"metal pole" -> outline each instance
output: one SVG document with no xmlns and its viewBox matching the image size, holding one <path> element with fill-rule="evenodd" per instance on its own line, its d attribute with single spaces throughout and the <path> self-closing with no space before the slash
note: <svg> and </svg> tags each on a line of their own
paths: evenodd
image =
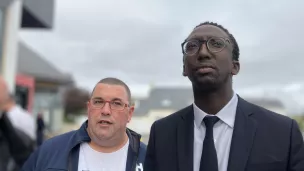
<svg viewBox="0 0 304 171">
<path fill-rule="evenodd" d="M 2 55 L 3 45 L 3 38 L 4 22 L 4 7 L 0 8 L 0 76 L 3 71 L 3 62 L 2 58 L 3 59 Z"/>
<path fill-rule="evenodd" d="M 4 9 L 4 16 L 3 29 L 2 52 L 2 69 L 1 73 L 7 82 L 10 90 L 13 94 L 15 91 L 15 81 L 17 69 L 18 55 L 19 30 L 20 28 L 21 23 L 22 7 L 22 0 L 14 0 L 9 6 Z"/>
</svg>

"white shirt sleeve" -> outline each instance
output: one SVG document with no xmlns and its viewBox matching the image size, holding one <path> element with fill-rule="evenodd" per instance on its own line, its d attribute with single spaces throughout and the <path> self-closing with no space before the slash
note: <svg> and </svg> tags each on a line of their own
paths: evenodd
<svg viewBox="0 0 304 171">
<path fill-rule="evenodd" d="M 20 107 L 18 106 L 13 107 L 8 113 L 8 117 L 12 123 L 13 126 L 22 131 L 34 140 L 36 140 L 36 124 L 33 115 L 28 112 L 24 110 Z"/>
</svg>

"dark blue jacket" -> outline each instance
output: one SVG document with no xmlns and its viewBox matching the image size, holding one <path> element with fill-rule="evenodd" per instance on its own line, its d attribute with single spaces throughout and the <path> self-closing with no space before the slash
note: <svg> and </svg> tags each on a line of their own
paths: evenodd
<svg viewBox="0 0 304 171">
<path fill-rule="evenodd" d="M 78 169 L 79 150 L 80 144 L 84 142 L 88 142 L 91 140 L 86 130 L 87 122 L 85 122 L 79 130 L 69 132 L 52 138 L 44 142 L 30 157 L 23 166 L 22 171 L 77 171 Z M 145 157 L 146 149 L 146 145 L 140 141 L 141 135 L 140 135 L 129 129 L 127 129 L 127 134 L 129 138 L 129 147 L 126 167 L 126 171 L 143 171 L 143 165 Z"/>
</svg>

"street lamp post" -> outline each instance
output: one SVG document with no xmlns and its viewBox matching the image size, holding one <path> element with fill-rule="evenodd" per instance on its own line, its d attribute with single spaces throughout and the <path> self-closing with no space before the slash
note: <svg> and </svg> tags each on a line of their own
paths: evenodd
<svg viewBox="0 0 304 171">
<path fill-rule="evenodd" d="M 10 90 L 13 94 L 15 91 L 15 79 L 17 70 L 18 54 L 19 31 L 21 22 L 22 8 L 22 0 L 14 0 L 10 3 L 9 3 L 7 7 L 3 8 L 2 9 L 3 12 L 1 24 L 2 29 L 1 30 L 2 35 L 1 38 L 1 55 L 0 59 L 1 61 L 0 72 L 1 74 L 7 82 Z"/>
</svg>

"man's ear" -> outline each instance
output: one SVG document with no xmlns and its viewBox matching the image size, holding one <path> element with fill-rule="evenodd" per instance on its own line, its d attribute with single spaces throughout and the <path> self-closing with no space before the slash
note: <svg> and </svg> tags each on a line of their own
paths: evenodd
<svg viewBox="0 0 304 171">
<path fill-rule="evenodd" d="M 89 115 L 90 106 L 90 102 L 89 101 L 85 104 L 87 104 L 87 115 Z"/>
<path fill-rule="evenodd" d="M 186 71 L 185 70 L 185 55 L 183 55 L 183 62 L 182 60 L 183 64 L 183 68 L 182 75 L 186 77 L 187 75 Z"/>
<path fill-rule="evenodd" d="M 135 107 L 133 104 L 131 107 L 130 105 L 128 116 L 128 121 L 127 119 L 128 123 L 131 121 L 134 111 Z"/>
<path fill-rule="evenodd" d="M 232 65 L 233 63 L 231 74 L 233 75 L 237 75 L 238 74 L 240 69 L 240 65 L 239 61 L 233 60 L 233 61 Z"/>
<path fill-rule="evenodd" d="M 183 73 L 182 71 L 183 76 L 185 76 L 186 78 L 187 74 L 185 70 L 185 65 L 183 65 Z"/>
<path fill-rule="evenodd" d="M 183 56 L 183 70 L 182 75 L 185 77 L 189 76 L 188 75 L 188 73 L 186 71 L 185 62 L 185 58 L 186 58 L 184 54 Z"/>
</svg>

